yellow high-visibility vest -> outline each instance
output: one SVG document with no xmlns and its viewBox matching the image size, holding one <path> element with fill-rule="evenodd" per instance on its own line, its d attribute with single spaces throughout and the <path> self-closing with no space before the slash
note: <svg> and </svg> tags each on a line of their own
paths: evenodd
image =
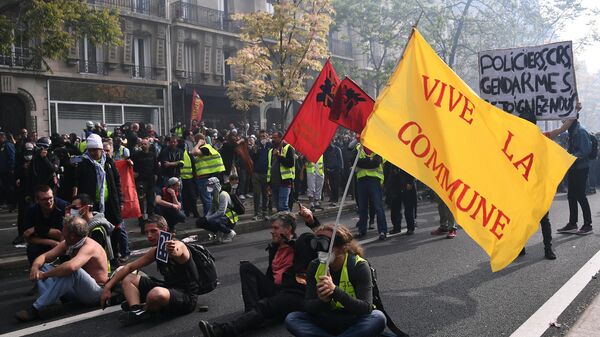
<svg viewBox="0 0 600 337">
<path fill-rule="evenodd" d="M 295 165 L 292 165 L 292 167 L 287 167 L 283 165 L 280 162 L 280 169 L 281 179 L 283 180 L 290 179 L 294 179 L 295 177 Z M 267 182 L 270 182 L 271 174 L 271 163 L 272 153 L 273 149 L 270 149 L 268 153 L 268 163 L 267 178 Z M 291 147 L 291 145 L 287 144 L 283 147 L 282 151 L 282 155 L 284 158 L 287 154 L 287 152 Z"/>
</svg>

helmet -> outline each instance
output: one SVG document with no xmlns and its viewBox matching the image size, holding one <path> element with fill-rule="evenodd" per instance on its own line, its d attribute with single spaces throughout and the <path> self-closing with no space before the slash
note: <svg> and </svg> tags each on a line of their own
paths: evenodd
<svg viewBox="0 0 600 337">
<path fill-rule="evenodd" d="M 46 137 L 42 137 L 38 139 L 36 145 L 37 147 L 46 148 L 46 149 L 49 148 L 52 143 L 50 139 L 51 138 Z"/>
<path fill-rule="evenodd" d="M 86 123 L 86 127 L 90 128 L 94 127 L 94 123 L 91 121 L 87 121 Z"/>
</svg>

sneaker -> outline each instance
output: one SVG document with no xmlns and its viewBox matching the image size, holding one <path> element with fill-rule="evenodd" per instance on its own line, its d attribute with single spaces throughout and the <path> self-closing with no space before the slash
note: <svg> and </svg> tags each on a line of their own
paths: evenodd
<svg viewBox="0 0 600 337">
<path fill-rule="evenodd" d="M 593 233 L 592 226 L 588 225 L 585 225 L 581 227 L 575 234 L 580 235 L 588 235 Z"/>
<path fill-rule="evenodd" d="M 388 233 L 392 234 L 396 234 L 401 232 L 401 228 L 394 228 Z"/>
<path fill-rule="evenodd" d="M 222 332 L 221 334 L 219 329 L 214 329 L 217 328 L 210 323 L 206 321 L 202 320 L 200 320 L 198 324 L 201 331 L 204 337 L 222 337 Z"/>
<path fill-rule="evenodd" d="M 378 240 L 381 241 L 385 241 L 386 239 L 386 234 L 382 232 L 382 233 L 379 234 Z"/>
<path fill-rule="evenodd" d="M 134 325 L 135 324 L 140 323 L 147 320 L 151 318 L 151 314 L 143 309 L 139 309 L 134 310 L 124 311 L 119 314 L 118 319 L 120 323 L 124 326 Z"/>
<path fill-rule="evenodd" d="M 331 202 L 330 206 L 333 207 L 338 207 L 338 203 L 336 202 Z"/>
<path fill-rule="evenodd" d="M 367 233 L 366 235 L 366 232 L 359 232 L 358 234 L 353 237 L 356 238 L 361 238 L 366 237 Z"/>
<path fill-rule="evenodd" d="M 31 306 L 31 307 L 25 310 L 22 310 L 16 313 L 15 316 L 16 319 L 21 322 L 28 322 L 36 320 L 41 318 L 39 314 L 39 312 L 35 307 Z"/>
<path fill-rule="evenodd" d="M 408 231 L 407 229 L 406 235 L 414 235 L 414 229 L 409 229 Z"/>
<path fill-rule="evenodd" d="M 249 193 L 247 195 L 246 193 L 246 198 L 253 198 L 253 195 Z"/>
<path fill-rule="evenodd" d="M 321 203 L 318 203 L 315 205 L 315 209 L 320 210 L 324 210 L 324 208 L 319 204 Z"/>
<path fill-rule="evenodd" d="M 257 215 L 253 217 L 252 218 L 253 221 L 258 221 L 262 219 L 261 216 Z"/>
<path fill-rule="evenodd" d="M 241 200 L 245 200 L 246 199 L 245 195 L 240 195 L 239 198 Z"/>
<path fill-rule="evenodd" d="M 577 233 L 578 231 L 577 225 L 575 224 L 568 223 L 566 226 L 557 230 L 558 233 Z"/>
<path fill-rule="evenodd" d="M 431 235 L 445 235 L 449 232 L 447 228 L 439 227 L 437 229 L 430 232 Z"/>
<path fill-rule="evenodd" d="M 127 264 L 127 263 L 129 259 L 130 255 L 125 255 L 127 256 L 120 256 L 117 260 L 119 264 L 119 265 L 123 265 Z"/>
<path fill-rule="evenodd" d="M 24 244 L 24 238 L 22 236 L 18 235 L 12 242 L 12 245 L 15 245 Z"/>
<path fill-rule="evenodd" d="M 453 239 L 455 238 L 457 234 L 456 235 L 456 230 L 454 229 L 450 229 L 452 230 L 449 230 L 447 235 L 446 238 L 449 239 Z"/>
<path fill-rule="evenodd" d="M 551 260 L 555 260 L 556 258 L 556 256 L 552 249 L 552 248 L 549 247 L 544 249 L 544 255 L 546 259 Z"/>
<path fill-rule="evenodd" d="M 221 238 L 221 243 L 227 243 L 232 242 L 233 238 L 236 236 L 236 232 L 233 230 L 232 230 L 228 233 L 223 235 L 222 240 Z"/>
<path fill-rule="evenodd" d="M 375 227 L 374 228 L 374 223 L 369 223 L 368 228 L 369 229 L 374 229 Z"/>
</svg>

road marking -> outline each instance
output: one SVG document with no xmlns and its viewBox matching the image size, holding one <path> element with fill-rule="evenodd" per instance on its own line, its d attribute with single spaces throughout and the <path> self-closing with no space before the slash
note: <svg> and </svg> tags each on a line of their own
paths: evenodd
<svg viewBox="0 0 600 337">
<path fill-rule="evenodd" d="M 6 334 L 0 335 L 0 337 L 14 337 L 23 336 L 48 330 L 56 328 L 62 326 L 78 322 L 83 320 L 101 316 L 105 315 L 121 310 L 120 306 L 116 305 L 103 310 L 101 309 L 96 310 L 78 315 L 46 323 L 15 331 Z"/>
<path fill-rule="evenodd" d="M 8 228 L 0 228 L 0 231 L 14 230 L 18 228 L 16 227 L 12 227 Z"/>
<path fill-rule="evenodd" d="M 600 268 L 600 251 L 598 251 L 585 265 L 581 267 L 579 271 L 574 275 L 547 301 L 526 321 L 510 336 L 513 337 L 533 337 L 543 335 L 550 325 L 551 321 L 556 321 L 563 311 L 567 308 L 598 272 Z"/>
</svg>

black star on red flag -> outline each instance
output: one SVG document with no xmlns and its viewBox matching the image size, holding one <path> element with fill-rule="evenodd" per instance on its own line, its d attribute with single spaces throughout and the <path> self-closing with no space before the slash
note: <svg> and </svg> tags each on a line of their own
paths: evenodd
<svg viewBox="0 0 600 337">
<path fill-rule="evenodd" d="M 333 102 L 329 116 L 330 120 L 344 127 L 357 133 L 361 133 L 366 124 L 368 118 L 372 112 L 374 107 L 374 100 L 366 93 L 354 82 L 350 78 L 346 77 L 341 83 L 334 97 Z"/>
</svg>

